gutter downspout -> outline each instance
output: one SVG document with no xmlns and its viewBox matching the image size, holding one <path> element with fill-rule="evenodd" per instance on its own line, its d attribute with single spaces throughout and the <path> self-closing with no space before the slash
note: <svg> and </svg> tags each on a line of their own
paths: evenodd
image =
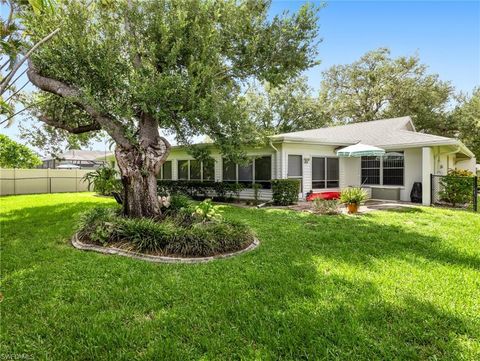
<svg viewBox="0 0 480 361">
<path fill-rule="evenodd" d="M 281 162 L 278 162 L 279 155 L 279 151 L 273 144 L 272 140 L 270 139 L 269 138 L 269 143 L 270 147 L 274 149 L 276 153 L 277 166 Z M 278 180 L 279 176 L 279 170 L 281 169 L 277 169 L 277 167 L 275 167 L 276 171 L 276 177 Z M 280 177 L 281 179 L 281 176 Z"/>
</svg>

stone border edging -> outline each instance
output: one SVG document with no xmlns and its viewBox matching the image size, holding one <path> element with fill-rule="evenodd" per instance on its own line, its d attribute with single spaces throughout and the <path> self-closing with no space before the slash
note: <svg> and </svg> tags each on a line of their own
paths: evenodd
<svg viewBox="0 0 480 361">
<path fill-rule="evenodd" d="M 258 247 L 260 243 L 258 239 L 254 237 L 254 241 L 247 247 L 241 250 L 234 252 L 212 256 L 206 257 L 192 257 L 190 258 L 180 257 L 158 256 L 145 254 L 137 252 L 125 250 L 113 247 L 104 247 L 96 245 L 83 243 L 78 238 L 77 233 L 75 233 L 71 240 L 71 244 L 76 248 L 81 250 L 99 252 L 97 253 L 110 254 L 124 256 L 150 262 L 159 263 L 203 263 L 218 259 L 230 258 L 250 251 Z"/>
</svg>

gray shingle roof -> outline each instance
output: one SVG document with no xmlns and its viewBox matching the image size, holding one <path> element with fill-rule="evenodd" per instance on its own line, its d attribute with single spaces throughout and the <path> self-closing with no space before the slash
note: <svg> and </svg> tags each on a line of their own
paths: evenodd
<svg viewBox="0 0 480 361">
<path fill-rule="evenodd" d="M 360 142 L 366 144 L 383 147 L 436 144 L 458 144 L 456 139 L 416 132 L 411 121 L 411 117 L 401 117 L 344 125 L 282 134 L 271 136 L 272 140 L 309 141 L 321 143 L 345 145 L 343 144 L 354 144 Z"/>
</svg>

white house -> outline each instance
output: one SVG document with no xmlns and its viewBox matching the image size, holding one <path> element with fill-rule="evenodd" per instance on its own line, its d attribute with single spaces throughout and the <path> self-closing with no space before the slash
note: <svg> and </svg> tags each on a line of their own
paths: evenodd
<svg viewBox="0 0 480 361">
<path fill-rule="evenodd" d="M 213 145 L 209 145 L 214 162 L 210 164 L 203 164 L 189 155 L 184 147 L 180 146 L 173 147 L 170 155 L 161 172 L 161 179 L 240 182 L 247 187 L 241 194 L 241 198 L 251 198 L 253 194 L 252 183 L 260 183 L 264 187 L 260 192 L 261 199 L 270 199 L 269 180 L 274 179 L 293 178 L 301 180 L 301 198 L 309 192 L 337 191 L 349 186 L 361 186 L 368 189 L 372 198 L 409 201 L 413 182 L 422 182 L 423 204 L 430 205 L 430 174 L 445 174 L 450 169 L 457 168 L 468 169 L 475 172 L 476 161 L 474 155 L 466 146 L 456 139 L 417 132 L 410 117 L 403 117 L 281 134 L 270 137 L 269 147 L 247 150 L 247 154 L 252 157 L 252 161 L 247 167 L 228 163 Z M 386 153 L 381 157 L 365 157 L 351 158 L 337 157 L 336 150 L 359 142 L 384 149 Z"/>
</svg>

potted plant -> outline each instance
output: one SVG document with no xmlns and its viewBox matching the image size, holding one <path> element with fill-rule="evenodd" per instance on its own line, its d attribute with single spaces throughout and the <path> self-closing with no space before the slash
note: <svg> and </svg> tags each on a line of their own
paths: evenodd
<svg viewBox="0 0 480 361">
<path fill-rule="evenodd" d="M 367 193 L 363 189 L 356 187 L 350 187 L 352 188 L 347 188 L 342 191 L 340 197 L 340 201 L 347 205 L 348 213 L 353 214 L 358 212 L 358 208 L 360 204 L 364 202 L 368 197 Z"/>
</svg>

